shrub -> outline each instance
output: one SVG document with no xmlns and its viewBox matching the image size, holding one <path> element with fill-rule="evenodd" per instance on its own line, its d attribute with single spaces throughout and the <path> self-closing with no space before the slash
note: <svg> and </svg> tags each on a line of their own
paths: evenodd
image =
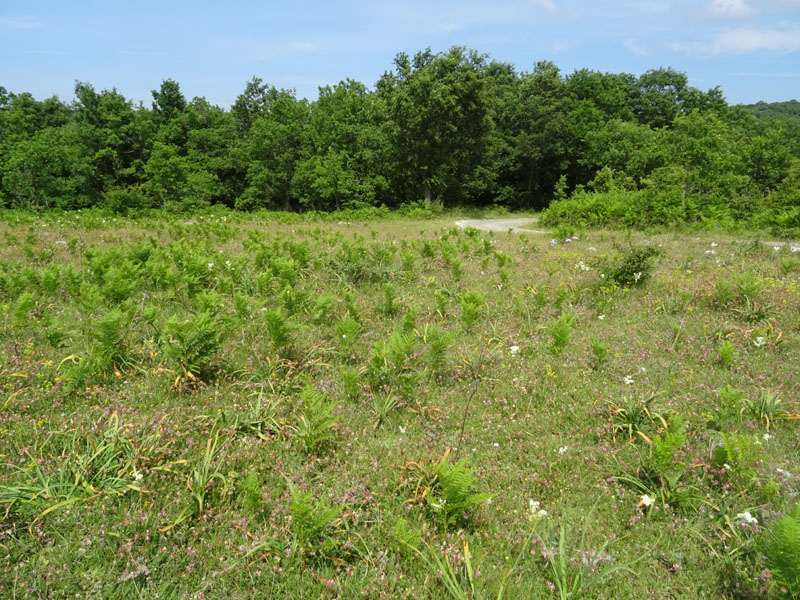
<svg viewBox="0 0 800 600">
<path fill-rule="evenodd" d="M 621 255 L 611 267 L 609 274 L 612 280 L 623 286 L 643 286 L 650 277 L 653 266 L 653 259 L 660 254 L 660 250 L 656 247 L 650 246 L 641 246 L 622 250 Z"/>
</svg>

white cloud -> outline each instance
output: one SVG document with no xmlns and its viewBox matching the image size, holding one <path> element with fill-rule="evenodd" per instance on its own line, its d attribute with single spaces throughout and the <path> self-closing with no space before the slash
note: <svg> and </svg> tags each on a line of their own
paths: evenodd
<svg viewBox="0 0 800 600">
<path fill-rule="evenodd" d="M 734 55 L 749 54 L 763 51 L 781 55 L 786 54 L 800 50 L 800 26 L 793 25 L 789 27 L 780 28 L 770 27 L 739 27 L 725 30 L 715 35 L 711 40 L 702 42 L 677 42 L 670 45 L 672 49 L 686 54 L 715 55 Z"/>
<path fill-rule="evenodd" d="M 649 51 L 647 47 L 636 39 L 630 38 L 623 41 L 623 46 L 631 52 L 637 55 L 642 56 L 649 56 Z"/>
<path fill-rule="evenodd" d="M 748 4 L 747 0 L 712 0 L 710 11 L 715 15 L 730 18 L 742 18 L 750 16 L 754 14 L 754 9 Z"/>
</svg>

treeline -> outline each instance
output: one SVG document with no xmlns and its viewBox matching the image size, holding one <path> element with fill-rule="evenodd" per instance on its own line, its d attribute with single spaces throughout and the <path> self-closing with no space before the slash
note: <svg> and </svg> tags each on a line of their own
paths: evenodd
<svg viewBox="0 0 800 600">
<path fill-rule="evenodd" d="M 322 89 L 312 103 L 253 77 L 228 111 L 201 98 L 186 99 L 176 81 L 166 80 L 153 92 L 152 106 L 135 105 L 115 90 L 96 91 L 89 83 L 75 83 L 75 99 L 67 104 L 55 97 L 38 101 L 27 93 L 11 93 L 0 87 L 0 206 L 31 209 L 101 207 L 121 212 L 149 208 L 184 211 L 218 204 L 241 210 L 328 210 L 384 205 L 392 207 L 425 200 L 445 204 L 499 205 L 510 208 L 545 208 L 554 199 L 583 198 L 590 192 L 658 193 L 680 201 L 663 218 L 691 221 L 711 206 L 737 219 L 772 205 L 786 205 L 786 187 L 797 188 L 800 177 L 800 119 L 762 119 L 742 107 L 729 107 L 718 87 L 704 92 L 689 85 L 685 74 L 661 67 L 638 76 L 579 70 L 564 76 L 552 62 L 540 62 L 527 72 L 464 48 L 455 47 L 444 53 L 400 54 L 372 89 L 352 79 Z"/>
</svg>

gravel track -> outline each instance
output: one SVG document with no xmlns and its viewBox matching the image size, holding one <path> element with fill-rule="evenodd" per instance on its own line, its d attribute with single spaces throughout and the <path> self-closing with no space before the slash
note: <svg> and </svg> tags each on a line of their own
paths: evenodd
<svg viewBox="0 0 800 600">
<path fill-rule="evenodd" d="M 531 233 L 535 234 L 548 233 L 542 230 L 523 228 L 522 226 L 538 222 L 537 218 L 516 218 L 514 219 L 469 219 L 456 221 L 456 225 L 461 228 L 474 228 L 482 231 L 505 232 L 511 231 L 515 233 Z"/>
<path fill-rule="evenodd" d="M 474 228 L 482 231 L 505 232 L 511 231 L 515 233 L 542 234 L 549 232 L 542 230 L 526 228 L 522 226 L 538 223 L 538 219 L 534 218 L 516 218 L 514 219 L 469 219 L 456 221 L 456 225 L 461 228 Z M 792 253 L 800 252 L 800 242 L 772 241 L 764 241 L 763 244 L 768 247 L 779 248 L 788 246 Z M 744 240 L 738 240 L 740 243 Z"/>
</svg>

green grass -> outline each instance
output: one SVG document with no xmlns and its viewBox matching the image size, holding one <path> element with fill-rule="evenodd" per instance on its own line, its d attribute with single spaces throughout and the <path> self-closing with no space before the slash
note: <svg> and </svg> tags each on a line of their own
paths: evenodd
<svg viewBox="0 0 800 600">
<path fill-rule="evenodd" d="M 800 390 L 800 271 L 786 267 L 792 254 L 711 234 L 584 232 L 576 242 L 552 244 L 548 235 L 492 234 L 454 228 L 453 219 L 276 223 L 261 216 L 211 214 L 193 219 L 109 219 L 54 214 L 0 223 L 0 597 L 167 598 L 645 598 L 790 597 L 768 570 L 769 529 L 794 507 L 800 487 L 800 469 L 796 455 Z M 613 269 L 647 255 L 647 277 L 616 277 Z"/>
</svg>

